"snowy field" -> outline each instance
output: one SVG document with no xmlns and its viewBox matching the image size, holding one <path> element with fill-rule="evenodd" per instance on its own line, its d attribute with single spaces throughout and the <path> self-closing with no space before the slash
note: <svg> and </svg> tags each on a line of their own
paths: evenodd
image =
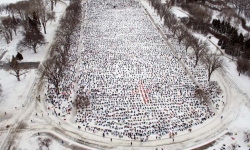
<svg viewBox="0 0 250 150">
<path fill-rule="evenodd" d="M 96 3 L 88 3 L 88 7 L 83 41 L 84 47 L 84 52 L 81 56 L 80 68 L 71 65 L 71 71 L 80 69 L 78 88 L 77 94 L 86 94 L 90 99 L 90 107 L 85 111 L 78 108 L 75 120 L 79 126 L 94 132 L 100 132 L 104 134 L 111 134 L 115 136 L 132 138 L 144 141 L 155 138 L 155 136 L 173 136 L 175 132 L 179 132 L 187 130 L 204 122 L 215 115 L 211 108 L 206 104 L 202 104 L 198 99 L 194 97 L 195 85 L 181 66 L 178 59 L 168 47 L 147 18 L 139 4 L 135 2 L 126 7 L 121 6 L 117 3 L 117 9 L 105 4 L 96 6 Z M 70 80 L 74 81 L 74 78 L 67 76 L 61 84 L 61 86 L 70 86 L 67 91 L 61 91 L 58 99 L 52 98 L 53 88 L 52 84 L 47 94 L 47 100 L 51 103 L 49 107 L 56 114 L 61 116 L 74 113 L 71 99 L 67 99 L 73 97 L 74 88 L 72 88 Z M 188 58 L 185 60 L 194 75 L 197 75 L 198 82 L 201 87 L 208 87 L 207 74 L 204 68 L 200 66 L 193 70 L 193 62 Z M 215 93 L 212 98 L 216 104 L 221 100 Z M 72 94 L 67 96 L 67 92 Z"/>
<path fill-rule="evenodd" d="M 222 88 L 224 98 L 217 94 L 213 100 L 217 102 L 210 106 L 205 106 L 197 102 L 197 99 L 193 97 L 195 84 L 189 77 L 178 61 L 179 54 L 184 54 L 184 47 L 173 37 L 168 39 L 177 53 L 172 51 L 162 38 L 147 16 L 142 7 L 135 3 L 131 6 L 114 9 L 112 5 L 93 5 L 89 3 L 84 25 L 83 37 L 79 40 L 84 47 L 79 49 L 75 47 L 71 50 L 77 63 L 73 64 L 69 70 L 75 72 L 65 77 L 64 81 L 69 88 L 65 93 L 69 93 L 69 101 L 62 97 L 57 99 L 52 106 L 50 99 L 46 98 L 51 103 L 39 104 L 34 101 L 29 109 L 30 113 L 23 121 L 28 124 L 27 132 L 21 132 L 16 143 L 19 149 L 26 150 L 38 149 L 38 137 L 44 138 L 49 137 L 44 134 L 38 136 L 36 132 L 42 131 L 54 134 L 58 138 L 52 138 L 51 150 L 65 150 L 72 149 L 72 144 L 82 147 L 81 149 L 89 149 L 93 146 L 87 147 L 76 143 L 75 139 L 82 137 L 96 144 L 114 145 L 116 149 L 142 149 L 146 150 L 165 149 L 181 149 L 185 147 L 196 148 L 192 145 L 204 145 L 216 141 L 204 149 L 213 150 L 219 150 L 223 147 L 228 150 L 231 143 L 238 143 L 238 150 L 248 150 L 247 143 L 243 141 L 243 132 L 249 130 L 250 110 L 249 111 L 250 82 L 249 78 L 243 75 L 239 76 L 236 70 L 235 62 L 225 57 L 226 72 L 216 71 L 211 80 L 217 81 Z M 7 133 L 6 126 L 15 121 L 17 114 L 21 112 L 21 106 L 25 101 L 36 75 L 36 70 L 30 70 L 28 74 L 21 77 L 21 82 L 17 82 L 14 76 L 9 75 L 9 71 L 0 70 L 0 82 L 3 88 L 3 94 L 0 100 L 0 139 L 6 139 Z M 200 64 L 194 70 L 191 49 L 182 60 L 199 85 L 204 88 L 208 85 L 204 67 Z M 73 108 L 71 100 L 85 92 L 91 101 L 90 107 L 86 112 L 81 110 L 77 111 Z M 50 44 L 49 42 L 35 54 L 31 51 L 23 51 L 25 61 L 42 61 Z M 47 41 L 51 42 L 59 19 L 65 9 L 65 5 L 58 3 L 56 9 L 57 21 L 48 24 L 48 33 L 46 37 Z M 0 41 L 0 47 L 8 51 L 2 60 L 7 58 L 16 53 L 15 46 L 21 36 L 20 32 L 9 45 L 5 45 L 4 41 Z M 170 31 L 165 30 L 162 26 L 162 22 L 147 3 L 143 0 L 142 4 L 150 13 L 156 22 L 166 34 L 171 35 Z M 221 54 L 212 43 L 217 44 L 218 39 L 212 37 L 210 48 L 212 53 Z M 178 17 L 187 17 L 185 13 L 178 8 L 173 7 L 172 12 Z M 175 143 L 168 137 L 170 132 L 179 132 L 175 137 Z M 192 139 L 192 134 L 202 139 L 193 138 L 192 142 L 186 143 L 187 139 Z M 133 142 L 133 148 L 130 144 L 130 139 L 135 137 L 139 140 Z M 211 128 L 217 124 L 216 134 L 209 135 L 215 131 Z M 207 38 L 195 33 L 195 36 L 205 39 Z M 188 128 L 192 128 L 194 132 L 188 133 Z M 156 140 L 155 136 L 162 137 L 162 140 Z M 217 115 L 211 118 L 214 110 Z M 77 84 L 72 84 L 78 77 Z M 61 133 L 55 132 L 58 127 Z M 11 2 L 1 0 L 0 3 Z M 107 138 L 102 137 L 104 131 Z M 4 141 L 0 140 L 0 148 Z M 2 115 L 6 110 L 8 115 Z M 210 116 L 204 121 L 204 116 Z M 227 104 L 224 108 L 222 101 Z M 220 105 L 215 111 L 216 104 Z M 61 128 L 57 123 L 61 121 Z M 83 128 L 77 130 L 78 125 Z M 141 143 L 139 139 L 147 141 Z M 97 149 L 110 149 L 101 147 Z M 113 137 L 113 143 L 109 139 Z M 56 116 L 60 112 L 60 117 Z M 49 107 L 50 111 L 45 109 Z M 228 132 L 232 134 L 224 134 Z"/>
<path fill-rule="evenodd" d="M 15 3 L 19 1 L 22 1 L 20 0 L 1 0 L 0 3 L 0 4 L 4 4 Z"/>
<path fill-rule="evenodd" d="M 14 107 L 20 108 L 20 107 L 27 96 L 27 92 L 29 92 L 29 88 L 30 88 L 36 76 L 36 72 L 35 70 L 31 70 L 26 74 L 22 76 L 21 75 L 21 80 L 22 81 L 18 82 L 14 75 L 10 75 L 10 70 L 5 70 L 1 69 L 0 83 L 2 84 L 3 90 L 3 95 L 0 102 L 1 112 L 8 111 L 12 111 Z M 55 30 L 58 24 L 58 22 L 65 9 L 65 4 L 61 3 L 58 3 L 57 7 L 55 7 L 56 16 L 56 20 L 51 23 L 49 21 L 47 28 L 48 34 L 45 35 L 46 40 L 49 41 L 46 45 L 38 49 L 38 53 L 36 54 L 32 51 L 26 50 L 22 52 L 24 58 L 23 62 L 27 61 L 28 62 L 38 61 L 38 62 L 44 59 L 46 53 L 46 49 L 48 49 L 53 38 Z M 16 56 L 17 52 L 16 46 L 19 41 L 22 37 L 21 32 L 20 34 L 21 29 L 19 29 L 17 36 L 13 36 L 13 41 L 9 42 L 11 43 L 7 45 L 4 39 L 0 39 L 0 49 L 5 49 L 3 50 L 7 51 L 1 60 L 6 62 L 6 60 L 11 58 L 12 55 Z M 17 98 L 19 100 L 17 104 L 16 102 Z M 14 92 L 16 94 L 10 94 Z"/>
<path fill-rule="evenodd" d="M 37 94 L 35 93 L 29 93 L 32 86 L 33 88 L 37 75 L 37 70 L 33 69 L 27 70 L 28 72 L 20 77 L 20 81 L 18 82 L 16 77 L 10 74 L 11 70 L 7 70 L 0 68 L 0 84 L 1 82 L 3 92 L 0 98 L 0 123 L 1 121 L 0 128 L 0 140 L 0 147 L 3 143 L 4 139 L 7 130 L 5 129 L 7 125 L 14 125 L 15 121 L 20 114 L 24 110 L 21 108 L 27 104 L 28 94 Z M 45 36 L 46 40 L 48 43 L 44 46 L 39 48 L 37 54 L 30 50 L 21 51 L 24 58 L 23 62 L 34 62 L 32 61 L 38 62 L 43 60 L 52 40 L 60 18 L 65 10 L 67 3 L 58 2 L 57 7 L 55 7 L 56 16 L 56 20 L 51 22 L 49 21 L 47 25 L 47 33 Z M 16 56 L 18 51 L 16 48 L 17 43 L 21 40 L 22 36 L 21 32 L 22 30 L 20 27 L 17 32 L 17 37 L 13 32 L 13 39 L 8 45 L 2 36 L 0 39 L 0 46 L 1 54 L 6 51 L 1 60 L 3 62 L 7 62 L 7 60 L 11 58 L 12 55 Z M 0 0 L 0 4 L 5 3 L 14 3 L 18 0 Z M 6 111 L 6 116 L 5 114 Z"/>
</svg>

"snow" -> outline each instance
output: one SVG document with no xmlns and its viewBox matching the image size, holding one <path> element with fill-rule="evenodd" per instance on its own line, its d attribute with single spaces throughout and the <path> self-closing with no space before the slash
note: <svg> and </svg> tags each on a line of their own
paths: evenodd
<svg viewBox="0 0 250 150">
<path fill-rule="evenodd" d="M 230 60 L 226 55 L 223 55 L 227 68 L 223 72 L 219 71 L 212 75 L 212 80 L 218 81 L 223 90 L 224 99 L 221 99 L 226 103 L 226 107 L 219 111 L 224 116 L 222 120 L 219 115 L 210 122 L 202 127 L 203 131 L 199 130 L 195 133 L 186 133 L 181 136 L 177 136 L 176 139 L 177 143 L 174 143 L 172 147 L 164 144 L 172 142 L 168 139 L 165 139 L 161 141 L 152 141 L 152 143 L 135 143 L 136 147 L 134 148 L 128 147 L 130 141 L 125 141 L 117 139 L 113 139 L 116 142 L 110 143 L 109 139 L 113 136 L 109 136 L 105 139 L 97 134 L 92 134 L 91 131 L 86 131 L 76 129 L 77 125 L 68 120 L 73 120 L 73 116 L 69 116 L 66 121 L 51 114 L 47 118 L 47 104 L 33 102 L 34 111 L 23 121 L 30 123 L 31 118 L 35 122 L 29 125 L 30 131 L 20 133 L 20 139 L 16 142 L 19 144 L 18 148 L 30 150 L 38 149 L 37 138 L 37 131 L 31 131 L 34 130 L 45 130 L 47 132 L 55 130 L 50 125 L 57 127 L 59 121 L 62 123 L 61 128 L 67 130 L 72 137 L 79 138 L 79 136 L 72 133 L 79 133 L 90 139 L 101 141 L 100 144 L 115 145 L 117 149 L 155 149 L 159 144 L 158 148 L 171 149 L 176 149 L 180 148 L 184 145 L 190 149 L 195 145 L 203 145 L 213 141 L 217 141 L 208 148 L 207 150 L 220 149 L 224 143 L 226 147 L 235 142 L 240 145 L 240 150 L 245 150 L 249 149 L 243 139 L 243 132 L 250 129 L 250 112 L 249 108 L 250 84 L 250 79 L 242 73 L 239 77 L 236 68 L 235 61 Z M 19 83 L 14 75 L 10 75 L 9 71 L 0 69 L 0 83 L 2 84 L 3 92 L 0 101 L 0 147 L 3 143 L 8 131 L 5 128 L 10 122 L 14 124 L 15 118 L 14 116 L 21 112 L 21 106 L 24 103 L 37 75 L 37 70 L 32 69 L 25 75 L 21 76 L 21 80 Z M 21 37 L 20 31 L 17 36 L 14 36 L 14 40 L 7 46 L 2 38 L 0 41 L 0 49 L 8 51 L 7 52 L 1 61 L 4 61 L 12 55 L 16 55 L 16 45 Z M 25 61 L 42 61 L 46 55 L 46 51 L 49 47 L 51 43 L 48 44 L 40 48 L 37 54 L 34 54 L 33 51 L 24 51 L 23 53 Z M 51 42 L 60 17 L 63 13 L 65 6 L 58 4 L 56 8 L 57 16 L 57 22 L 48 23 L 46 38 L 48 42 Z M 221 55 L 221 53 L 217 48 L 218 39 L 212 36 L 209 40 L 207 35 L 206 37 L 194 32 L 195 37 L 208 41 L 211 53 Z M 52 139 L 53 142 L 49 149 L 55 149 L 66 150 L 70 149 L 61 144 L 59 140 Z M 172 12 L 178 17 L 186 17 L 188 16 L 176 7 L 172 7 Z M 178 140 L 191 138 L 191 134 L 197 135 L 197 138 L 191 142 L 178 144 Z M 53 131 L 53 134 L 70 143 L 77 144 L 73 140 L 68 138 L 63 135 Z M 6 3 L 15 2 L 18 0 L 1 0 L 0 3 Z M 212 136 L 207 132 L 210 126 L 214 127 L 216 131 L 215 132 L 211 129 Z M 153 14 L 153 10 L 147 7 L 150 13 Z M 232 135 L 224 134 L 231 131 Z M 214 14 L 215 18 L 219 14 L 215 12 Z M 7 116 L 2 115 L 6 110 Z M 41 135 L 44 138 L 49 136 Z M 34 113 L 38 113 L 38 118 Z M 92 149 L 89 147 L 85 147 L 83 148 Z M 143 3 L 144 5 L 148 5 L 148 3 Z M 158 21 L 156 22 L 159 24 L 162 22 Z M 44 117 L 40 116 L 44 113 Z M 231 97 L 226 97 L 227 94 Z M 200 141 L 197 140 L 200 136 Z M 235 138 L 233 141 L 232 137 Z M 82 146 L 82 144 L 77 145 Z M 17 111 L 15 108 L 16 105 Z"/>
<path fill-rule="evenodd" d="M 224 60 L 226 64 L 227 68 L 226 69 L 227 74 L 228 74 L 232 81 L 233 82 L 235 83 L 236 88 L 243 92 L 243 94 L 245 94 L 249 96 L 250 94 L 250 81 L 249 77 L 243 74 L 242 73 L 239 77 L 239 73 L 237 71 L 236 62 L 234 61 L 229 60 L 231 59 L 225 58 Z"/>
<path fill-rule="evenodd" d="M 7 125 L 13 125 L 21 114 L 19 113 L 25 110 L 23 106 L 26 106 L 30 95 L 27 94 L 37 94 L 30 92 L 35 85 L 37 78 L 37 69 L 29 69 L 28 72 L 20 77 L 21 81 L 17 81 L 16 77 L 10 74 L 11 70 L 6 70 L 1 67 L 0 70 L 0 83 L 2 87 L 3 92 L 0 98 L 0 138 L 0 146 L 4 144 L 4 140 L 8 132 Z M 62 16 L 65 10 L 67 2 L 66 3 L 58 2 L 55 8 L 56 16 L 56 21 L 48 22 L 47 27 L 48 33 L 44 36 L 48 42 L 48 44 L 38 49 L 38 53 L 36 54 L 31 50 L 26 50 L 22 52 L 24 59 L 22 62 L 42 61 L 43 60 L 48 49 L 54 36 L 55 30 L 57 28 L 60 17 Z M 7 60 L 11 58 L 12 55 L 16 56 L 17 53 L 16 46 L 19 41 L 22 37 L 21 28 L 19 28 L 17 33 L 17 37 L 13 32 L 13 39 L 8 45 L 2 36 L 0 39 L 0 55 L 4 54 L 1 60 L 1 64 L 9 62 Z M 15 1 L 5 0 L 1 0 L 0 3 L 4 3 L 17 2 Z M 7 115 L 4 115 L 6 111 Z"/>
<path fill-rule="evenodd" d="M 21 81 L 19 82 L 18 82 L 16 77 L 12 75 L 11 76 L 9 71 L 1 70 L 0 71 L 1 76 L 0 81 L 3 91 L 0 104 L 0 114 L 7 111 L 8 113 L 15 110 L 15 107 L 20 108 L 27 96 L 29 89 L 31 86 L 33 82 L 36 75 L 35 70 L 33 69 L 28 71 L 30 72 L 20 77 Z"/>
<path fill-rule="evenodd" d="M 1 0 L 0 3 L 0 4 L 4 4 L 15 3 L 19 1 L 23 1 L 21 0 Z"/>
<path fill-rule="evenodd" d="M 0 106 L 0 114 L 6 111 L 9 112 L 14 111 L 15 107 L 20 108 L 24 102 L 26 98 L 30 88 L 32 85 L 34 80 L 37 75 L 35 70 L 31 70 L 27 73 L 25 75 L 21 76 L 21 80 L 19 83 L 14 75 L 10 75 L 10 71 L 0 70 L 0 83 L 2 84 L 3 90 L 3 96 L 1 97 Z M 36 54 L 31 50 L 25 50 L 21 52 L 24 58 L 21 62 L 38 62 L 43 60 L 47 51 L 46 51 L 49 47 L 54 36 L 55 30 L 57 28 L 59 20 L 63 13 L 65 9 L 65 4 L 58 2 L 57 6 L 55 7 L 56 17 L 56 21 L 48 22 L 47 27 L 47 33 L 45 37 L 48 42 L 46 45 L 39 48 Z M 20 27 L 19 29 L 16 37 L 13 33 L 13 40 L 9 43 L 11 44 L 6 44 L 5 40 L 4 39 L 0 39 L 0 48 L 2 51 L 7 51 L 1 60 L 1 61 L 5 62 L 12 57 L 12 55 L 16 56 L 17 52 L 16 46 L 19 41 L 22 38 L 21 29 Z"/>
<path fill-rule="evenodd" d="M 67 148 L 57 141 L 46 136 L 35 136 L 27 137 L 27 135 L 25 135 L 25 138 L 24 136 L 20 142 L 19 147 L 20 148 L 26 150 L 34 150 L 39 149 L 38 140 L 39 137 L 43 139 L 48 138 L 50 138 L 52 141 L 50 147 L 49 145 L 49 149 L 54 150 L 58 149 L 63 150 L 70 150 L 70 148 Z M 47 150 L 47 149 L 44 145 L 42 149 L 43 150 Z"/>
<path fill-rule="evenodd" d="M 229 135 L 225 135 L 219 138 L 213 146 L 208 148 L 207 150 L 209 150 L 220 149 L 224 143 L 226 146 L 225 145 L 226 149 L 230 144 L 236 143 L 241 146 L 240 147 L 239 149 L 246 150 L 250 148 L 246 145 L 250 143 L 243 142 L 244 132 L 245 131 L 249 130 L 249 122 L 247 122 L 250 120 L 250 109 L 247 107 L 243 105 L 240 108 L 239 114 L 237 118 L 234 121 L 229 127 L 229 131 L 231 134 Z M 245 120 L 249 120 L 247 121 Z"/>
<path fill-rule="evenodd" d="M 187 12 L 183 11 L 180 7 L 178 7 L 175 6 L 171 8 L 172 13 L 176 15 L 176 17 L 181 18 L 185 17 L 189 17 Z"/>
</svg>

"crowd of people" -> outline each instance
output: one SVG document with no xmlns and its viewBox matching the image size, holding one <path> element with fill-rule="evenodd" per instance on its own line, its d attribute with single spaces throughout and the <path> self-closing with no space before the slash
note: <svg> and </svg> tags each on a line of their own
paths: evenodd
<svg viewBox="0 0 250 150">
<path fill-rule="evenodd" d="M 65 72 L 65 77 L 61 84 L 60 96 L 55 96 L 54 87 L 49 85 L 46 95 L 48 102 L 50 102 L 55 114 L 61 116 L 71 113 L 74 103 L 74 93 L 86 95 L 90 101 L 90 105 L 84 109 L 78 109 L 75 120 L 76 124 L 94 132 L 99 131 L 121 137 L 126 136 L 133 139 L 137 139 L 143 136 L 143 140 L 147 140 L 150 135 L 155 135 L 159 137 L 166 135 L 174 136 L 173 133 L 190 129 L 191 127 L 202 123 L 206 120 L 212 117 L 215 113 L 210 110 L 208 104 L 202 102 L 195 97 L 196 86 L 179 63 L 179 58 L 171 51 L 145 14 L 139 2 L 135 1 L 121 0 L 122 1 L 97 0 L 88 2 L 84 23 L 84 28 L 83 39 L 78 39 L 79 42 L 83 42 L 84 50 L 81 54 L 80 59 L 80 66 L 77 68 L 74 62 Z M 208 84 L 205 68 L 200 67 L 190 71 L 197 75 L 199 82 L 204 85 Z M 72 50 L 72 61 L 78 61 L 76 45 Z M 187 65 L 193 63 L 188 54 L 185 58 Z M 76 70 L 79 70 L 79 75 L 76 77 Z M 78 86 L 76 92 L 74 87 Z"/>
</svg>

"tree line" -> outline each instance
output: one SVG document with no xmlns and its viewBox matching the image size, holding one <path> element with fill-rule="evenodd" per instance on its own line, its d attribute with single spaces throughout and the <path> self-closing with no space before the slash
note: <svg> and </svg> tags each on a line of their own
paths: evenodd
<svg viewBox="0 0 250 150">
<path fill-rule="evenodd" d="M 198 66 L 199 61 L 202 61 L 208 72 L 208 81 L 210 81 L 211 76 L 214 71 L 219 68 L 223 67 L 223 63 L 221 58 L 219 56 L 213 55 L 207 53 L 208 49 L 208 45 L 206 42 L 199 39 L 193 36 L 183 24 L 176 19 L 175 15 L 170 12 L 171 5 L 168 3 L 165 4 L 161 3 L 161 0 L 149 0 L 149 5 L 151 5 L 154 9 L 161 19 L 164 19 L 164 24 L 168 29 L 172 31 L 173 36 L 177 38 L 179 44 L 183 44 L 186 50 L 186 53 L 190 48 L 195 59 L 195 63 L 194 67 Z"/>
<path fill-rule="evenodd" d="M 234 56 L 238 56 L 242 55 L 244 58 L 249 59 L 250 59 L 250 52 L 249 54 L 250 48 L 250 39 L 245 39 L 245 38 L 242 33 L 238 34 L 238 30 L 234 27 L 231 26 L 229 22 L 225 21 L 222 21 L 222 22 L 218 19 L 214 19 L 212 22 L 212 28 L 217 32 L 225 36 L 227 38 L 220 39 L 218 43 L 219 46 L 221 46 L 221 49 L 225 49 L 225 52 L 230 55 Z"/>
<path fill-rule="evenodd" d="M 185 57 L 189 49 L 192 53 L 193 58 L 190 58 L 195 60 L 195 64 L 193 67 L 195 68 L 200 62 L 205 67 L 208 73 L 207 75 L 209 83 L 209 84 L 213 82 L 211 81 L 210 81 L 212 73 L 216 70 L 224 67 L 224 63 L 222 58 L 221 57 L 217 55 L 213 55 L 208 53 L 208 46 L 207 42 L 199 39 L 195 37 L 189 32 L 187 28 L 184 24 L 177 20 L 175 15 L 170 12 L 170 9 L 172 5 L 171 1 L 167 1 L 167 3 L 165 4 L 161 3 L 161 0 L 149 0 L 149 5 L 151 5 L 154 9 L 154 10 L 161 19 L 162 20 L 163 18 L 164 25 L 166 28 L 170 30 L 172 34 L 171 36 L 175 37 L 177 39 L 178 43 L 184 45 L 186 52 L 184 55 Z M 203 15 L 199 10 L 195 13 L 200 14 L 202 15 L 197 17 L 203 20 L 200 23 L 199 21 L 193 24 L 193 28 L 195 29 L 200 28 L 202 31 L 204 28 L 204 26 L 202 26 L 204 20 L 206 23 L 210 18 L 208 14 L 207 13 L 203 13 Z M 196 87 L 196 96 L 200 98 L 204 102 L 209 102 L 209 93 L 208 93 L 204 91 L 206 89 L 201 89 L 200 87 Z M 214 86 L 218 87 L 218 84 Z"/>
<path fill-rule="evenodd" d="M 64 79 L 69 67 L 73 64 L 77 63 L 77 59 L 70 59 L 71 55 L 75 58 L 75 54 L 70 52 L 73 48 L 77 48 L 79 36 L 80 36 L 81 24 L 81 19 L 83 16 L 83 7 L 80 0 L 71 0 L 70 4 L 69 4 L 64 15 L 60 21 L 60 25 L 56 32 L 54 42 L 51 47 L 50 53 L 50 57 L 45 60 L 39 68 L 39 72 L 41 73 L 41 80 L 47 80 L 48 83 L 54 87 L 57 96 L 64 91 L 67 91 L 68 86 L 62 85 L 61 87 L 61 83 L 65 80 Z M 73 104 L 77 109 L 82 108 L 86 108 L 90 103 L 89 98 L 84 94 L 78 93 L 76 98 Z"/>
<path fill-rule="evenodd" d="M 239 74 L 244 73 L 250 76 L 250 61 L 249 63 L 250 57 L 250 40 L 243 36 L 242 33 L 238 33 L 238 29 L 232 26 L 231 26 L 229 22 L 223 21 L 222 21 L 215 19 L 211 21 L 212 12 L 210 9 L 199 4 L 198 5 L 196 1 L 188 2 L 190 1 L 183 2 L 185 1 L 180 1 L 176 0 L 177 4 L 175 4 L 181 6 L 183 10 L 187 11 L 190 15 L 189 18 L 185 18 L 181 19 L 181 22 L 187 26 L 185 27 L 187 27 L 198 32 L 205 34 L 209 33 L 213 35 L 217 38 L 220 39 L 218 43 L 219 47 L 220 45 L 222 49 L 225 49 L 225 53 L 232 56 L 232 59 L 237 56 L 237 70 Z M 243 2 L 236 0 L 226 0 L 228 1 L 224 1 L 228 4 L 233 4 L 233 7 L 237 8 L 238 13 L 244 13 L 248 10 L 248 6 L 242 10 L 238 10 L 238 9 L 242 9 L 236 5 L 240 5 L 244 3 Z"/>
<path fill-rule="evenodd" d="M 42 81 L 44 79 L 48 81 L 48 83 L 53 85 L 55 89 L 57 95 L 59 95 L 62 91 L 66 91 L 65 87 L 60 88 L 60 84 L 63 80 L 64 75 L 65 77 L 65 71 L 68 66 L 72 63 L 77 60 L 71 60 L 69 59 L 71 55 L 74 55 L 69 51 L 74 47 L 76 47 L 78 37 L 80 29 L 82 14 L 82 9 L 81 0 L 72 0 L 67 8 L 65 13 L 63 17 L 61 18 L 59 27 L 56 31 L 54 42 L 51 47 L 50 53 L 50 57 L 45 60 L 39 68 L 39 72 L 41 73 L 41 77 Z"/>
<path fill-rule="evenodd" d="M 57 0 L 29 0 L 27 1 L 19 1 L 15 3 L 5 4 L 1 5 L 0 7 L 0 11 L 3 12 L 7 13 L 8 15 L 7 17 L 3 17 L 0 24 L 0 33 L 5 39 L 7 44 L 9 44 L 13 39 L 13 31 L 17 36 L 17 29 L 22 26 L 22 30 L 23 38 L 19 44 L 18 45 L 17 49 L 20 51 L 26 49 L 30 49 L 34 51 L 34 53 L 36 53 L 38 47 L 45 44 L 46 43 L 43 35 L 41 32 L 41 27 L 43 27 L 44 34 L 47 34 L 46 27 L 49 20 L 55 20 L 55 13 L 53 10 L 55 4 L 56 6 Z"/>
<path fill-rule="evenodd" d="M 46 25 L 49 20 L 55 20 L 55 13 L 51 5 L 56 6 L 57 0 L 50 1 L 48 0 L 30 0 L 28 1 L 20 1 L 16 3 L 5 4 L 0 6 L 0 11 L 8 14 L 7 17 L 2 18 L 0 25 L 0 33 L 5 39 L 8 45 L 13 39 L 13 32 L 16 36 L 18 31 L 19 27 L 24 39 L 21 39 L 17 45 L 17 51 L 19 51 L 15 58 L 13 55 L 9 62 L 12 72 L 9 73 L 15 76 L 19 82 L 20 80 L 20 76 L 28 72 L 25 67 L 21 69 L 19 62 L 24 58 L 20 52 L 27 49 L 32 50 L 37 54 L 37 49 L 41 46 L 45 45 L 47 43 L 44 36 L 41 31 L 42 26 L 45 34 L 46 34 Z"/>
</svg>

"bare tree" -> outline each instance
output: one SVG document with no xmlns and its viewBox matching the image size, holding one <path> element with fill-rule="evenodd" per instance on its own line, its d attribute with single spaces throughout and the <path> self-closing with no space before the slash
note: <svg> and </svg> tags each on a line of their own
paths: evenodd
<svg viewBox="0 0 250 150">
<path fill-rule="evenodd" d="M 206 54 L 205 56 L 204 54 L 203 61 L 204 65 L 208 72 L 208 81 L 210 81 L 211 76 L 213 72 L 219 68 L 223 68 L 224 67 L 224 63 L 222 58 L 221 57 L 216 55 Z"/>
<path fill-rule="evenodd" d="M 12 31 L 12 27 L 13 23 L 11 17 L 7 17 L 2 19 L 2 24 L 4 28 L 4 30 L 6 30 L 7 31 L 11 41 L 13 40 Z"/>
<path fill-rule="evenodd" d="M 241 12 L 246 12 L 250 10 L 250 0 L 228 0 L 228 2 L 232 4 L 235 9 L 236 9 L 238 14 L 243 13 Z"/>
<path fill-rule="evenodd" d="M 76 108 L 79 109 L 83 109 L 89 106 L 90 105 L 90 101 L 88 97 L 84 94 L 80 95 L 77 95 L 75 102 Z"/>
<path fill-rule="evenodd" d="M 46 61 L 42 63 L 41 67 L 39 67 L 39 71 L 41 74 L 41 79 L 47 79 L 49 83 L 53 84 L 55 88 L 56 94 L 59 95 L 60 91 L 59 86 L 61 81 L 63 77 L 63 73 L 64 67 L 62 63 L 61 58 L 57 56 L 55 56 L 55 57 L 47 59 Z"/>
<path fill-rule="evenodd" d="M 15 10 L 16 8 L 16 13 L 18 14 L 22 21 L 23 20 L 24 22 L 25 18 L 26 14 L 27 14 L 29 9 L 30 9 L 30 2 L 28 1 L 19 1 L 14 5 L 16 5 Z"/>
<path fill-rule="evenodd" d="M 29 30 L 31 31 L 27 31 L 23 33 L 24 37 L 18 44 L 18 49 L 25 48 L 31 49 L 35 52 L 33 53 L 37 53 L 37 48 L 46 44 L 44 36 L 42 35 L 40 31 Z"/>
<path fill-rule="evenodd" d="M 250 142 L 250 131 L 248 130 L 246 131 L 244 131 L 244 142 L 248 142 L 246 143 Z"/>
<path fill-rule="evenodd" d="M 16 8 L 16 5 L 13 3 L 11 3 L 7 5 L 6 6 L 5 8 L 9 15 L 14 16 Z"/>
<path fill-rule="evenodd" d="M 170 29 L 173 25 L 176 25 L 177 21 L 174 15 L 172 14 L 170 15 L 165 15 L 164 18 L 164 25 L 166 26 Z"/>
<path fill-rule="evenodd" d="M 6 31 L 2 24 L 0 24 L 0 33 L 5 39 L 7 44 L 11 43 L 10 42 L 10 36 L 7 30 Z"/>
<path fill-rule="evenodd" d="M 175 36 L 177 32 L 180 28 L 180 25 L 177 21 L 176 24 L 171 26 L 171 30 L 173 34 L 173 36 Z"/>
<path fill-rule="evenodd" d="M 51 20 L 55 20 L 55 12 L 48 12 L 45 10 L 46 11 L 42 12 L 40 17 L 42 25 L 44 29 L 44 33 L 46 34 L 46 26 L 48 21 Z"/>
<path fill-rule="evenodd" d="M 207 43 L 201 40 L 196 39 L 192 44 L 193 44 L 192 47 L 194 51 L 195 61 L 195 66 L 193 67 L 196 67 L 198 63 L 198 62 L 202 57 L 205 53 L 207 49 Z"/>
<path fill-rule="evenodd" d="M 43 150 L 44 145 L 48 150 L 49 150 L 49 146 L 52 144 L 52 140 L 50 138 L 46 138 L 42 139 L 40 136 L 37 140 L 38 141 L 39 149 L 39 150 Z"/>
<path fill-rule="evenodd" d="M 180 44 L 183 39 L 186 38 L 189 33 L 188 32 L 188 31 L 184 26 L 180 25 L 178 29 L 176 35 L 177 33 L 177 37 L 179 44 Z"/>
<path fill-rule="evenodd" d="M 204 91 L 202 89 L 198 88 L 195 90 L 195 96 L 199 99 L 201 99 L 199 100 L 203 103 L 208 102 L 208 97 Z"/>
<path fill-rule="evenodd" d="M 11 70 L 10 74 L 16 76 L 17 80 L 20 81 L 20 76 L 26 74 L 28 71 L 25 69 L 21 69 L 19 64 L 17 60 L 13 55 L 12 58 L 12 59 L 10 63 L 11 65 Z"/>
<path fill-rule="evenodd" d="M 62 64 L 63 65 L 66 67 L 67 65 L 68 67 L 69 61 L 69 54 L 70 46 L 68 45 L 69 43 L 64 42 L 60 40 L 61 41 L 56 41 L 51 47 L 50 55 L 52 56 L 56 56 L 61 58 Z"/>
<path fill-rule="evenodd" d="M 231 144 L 226 148 L 229 150 L 237 150 L 238 148 L 238 144 L 236 142 Z"/>
<path fill-rule="evenodd" d="M 38 12 L 38 17 L 40 20 L 44 30 L 45 35 L 46 33 L 46 26 L 48 21 L 50 20 L 54 20 L 55 18 L 55 13 L 54 11 L 50 11 L 48 7 L 49 7 L 50 3 L 48 0 L 44 0 L 46 1 L 40 1 L 38 2 L 40 3 L 36 2 L 37 3 L 41 6 L 37 8 L 36 9 L 37 14 Z"/>
<path fill-rule="evenodd" d="M 171 9 L 172 5 L 172 2 L 169 0 L 170 1 L 166 0 L 166 5 L 168 9 Z"/>
<path fill-rule="evenodd" d="M 242 58 L 238 58 L 237 63 L 237 70 L 239 74 L 239 77 L 241 73 L 244 73 L 248 71 L 250 67 L 249 68 L 249 63 L 248 59 Z"/>
<path fill-rule="evenodd" d="M 193 42 L 196 42 L 195 38 L 192 36 L 194 35 L 192 35 L 189 33 L 188 33 L 185 38 L 184 41 L 184 43 L 186 51 L 187 53 L 188 48 L 193 45 Z"/>
<path fill-rule="evenodd" d="M 170 11 L 169 10 L 165 5 L 161 5 L 161 7 L 159 13 L 159 14 L 162 21 L 162 18 L 166 15 L 170 15 Z"/>
</svg>

